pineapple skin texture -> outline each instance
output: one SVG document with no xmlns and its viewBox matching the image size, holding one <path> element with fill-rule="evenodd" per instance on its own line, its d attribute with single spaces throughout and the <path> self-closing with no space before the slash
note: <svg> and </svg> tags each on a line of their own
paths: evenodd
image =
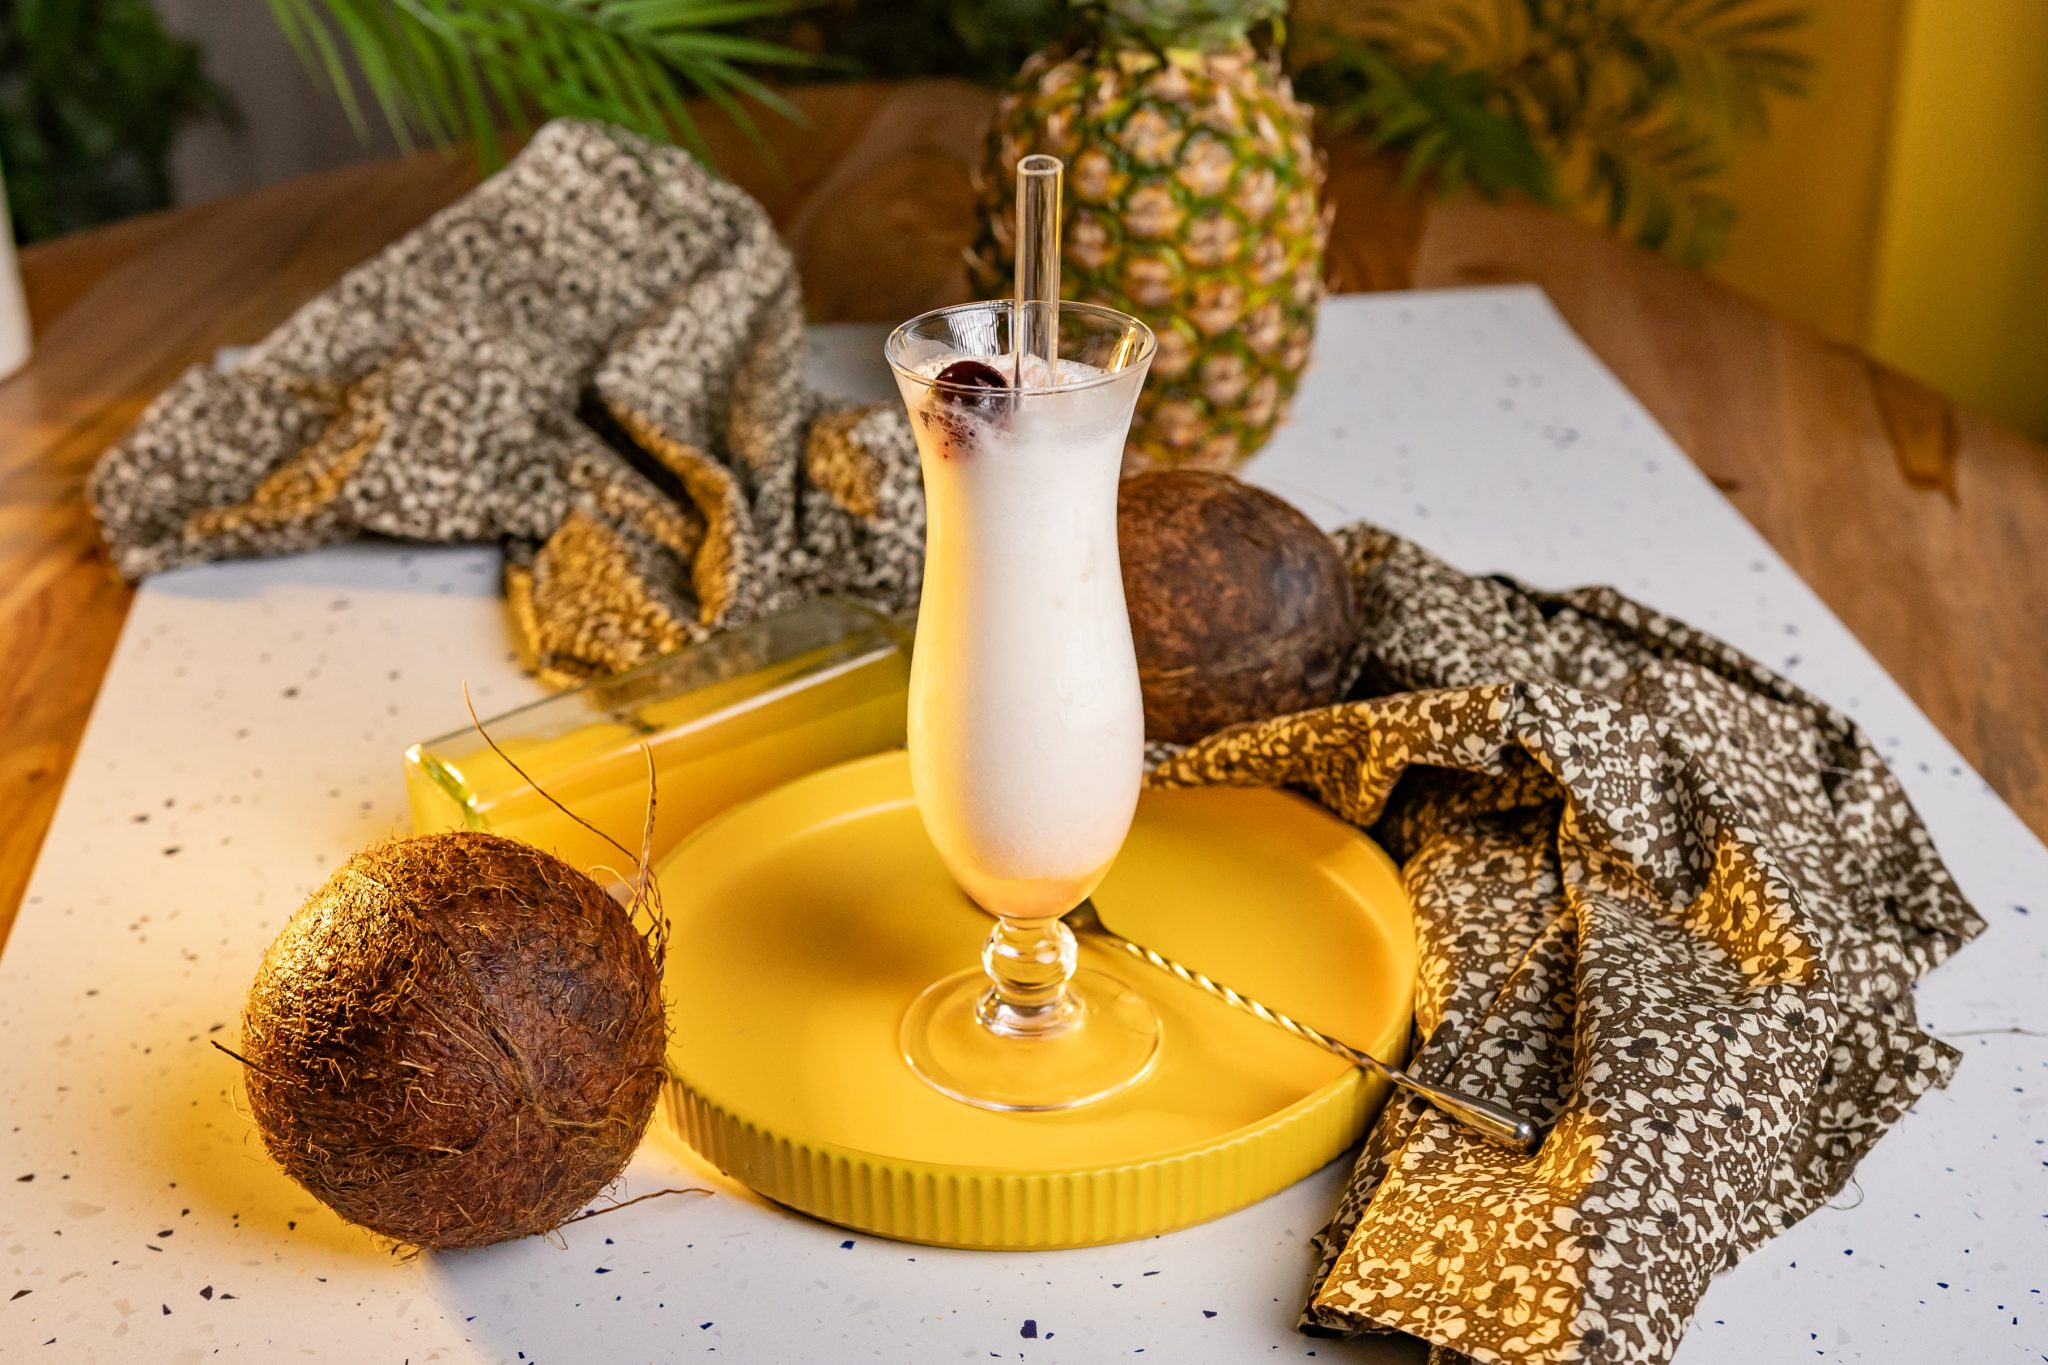
<svg viewBox="0 0 2048 1365">
<path fill-rule="evenodd" d="M 1311 137 L 1312 116 L 1275 65 L 1241 44 L 1210 53 L 1129 49 L 1035 54 L 999 102 L 976 185 L 982 225 L 968 262 L 981 297 L 1005 297 L 1013 287 L 1016 161 L 1032 152 L 1057 155 L 1067 163 L 1061 294 L 1068 299 L 1106 304 L 1145 320 L 1158 336 L 1158 348 L 1133 423 L 1123 471 L 1163 468 L 1232 469 L 1262 446 L 1284 417 L 1310 355 L 1330 222 L 1321 202 L 1325 168 Z"/>
</svg>

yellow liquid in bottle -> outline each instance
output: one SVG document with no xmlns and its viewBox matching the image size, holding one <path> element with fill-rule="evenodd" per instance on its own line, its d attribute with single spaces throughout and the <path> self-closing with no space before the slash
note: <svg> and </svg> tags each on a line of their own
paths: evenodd
<svg viewBox="0 0 2048 1365">
<path fill-rule="evenodd" d="M 703 824 L 734 805 L 808 772 L 904 744 L 909 662 L 900 650 L 879 646 L 852 658 L 822 664 L 830 650 L 818 650 L 743 675 L 654 701 L 553 734 L 498 736 L 503 758 L 479 738 L 460 751 L 416 745 L 407 755 L 407 792 L 416 833 L 468 827 L 528 841 L 605 880 L 630 878 L 634 861 L 559 810 L 541 791 L 639 856 L 650 784 L 643 742 L 651 752 L 658 795 L 651 855 L 657 861 Z"/>
</svg>

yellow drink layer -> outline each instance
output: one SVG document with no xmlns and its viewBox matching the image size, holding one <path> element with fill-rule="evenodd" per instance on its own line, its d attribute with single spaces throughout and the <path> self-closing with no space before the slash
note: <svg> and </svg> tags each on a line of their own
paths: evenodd
<svg viewBox="0 0 2048 1365">
<path fill-rule="evenodd" d="M 652 757 L 658 795 L 652 853 L 657 860 L 707 820 L 741 801 L 816 769 L 903 745 L 909 662 L 890 623 L 847 603 L 823 602 L 731 632 L 653 664 L 561 695 L 484 723 L 500 754 L 472 728 L 412 747 L 406 754 L 406 778 L 413 828 L 420 833 L 452 829 L 486 830 L 533 843 L 590 872 L 630 876 L 633 863 L 603 836 L 639 854 L 648 800 L 648 752 Z M 603 834 L 584 828 L 555 806 L 557 801 Z"/>
</svg>

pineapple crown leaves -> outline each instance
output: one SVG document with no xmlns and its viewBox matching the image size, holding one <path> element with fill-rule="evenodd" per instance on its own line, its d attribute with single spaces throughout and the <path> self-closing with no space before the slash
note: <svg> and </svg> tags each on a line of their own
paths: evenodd
<svg viewBox="0 0 2048 1365">
<path fill-rule="evenodd" d="M 1260 25 L 1281 25 L 1287 8 L 1287 0 L 1070 0 L 1075 13 L 1083 19 L 1092 22 L 1112 45 L 1137 43 L 1163 51 L 1185 50 L 1214 51 L 1245 43 Z"/>
<path fill-rule="evenodd" d="M 266 0 L 274 17 L 304 64 L 330 86 L 360 134 L 367 125 L 352 75 L 356 73 L 401 145 L 410 148 L 419 136 L 438 144 L 469 137 L 487 170 L 503 162 L 499 126 L 567 115 L 611 123 L 658 141 L 678 141 L 708 161 L 708 148 L 683 95 L 699 93 L 726 113 L 746 136 L 763 145 L 747 102 L 795 119 L 798 111 L 744 67 L 818 64 L 815 56 L 735 31 L 734 26 L 789 13 L 804 0 L 509 0 L 483 5 L 470 0 Z"/>
<path fill-rule="evenodd" d="M 1508 189 L 1585 207 L 1640 243 L 1698 263 L 1718 254 L 1734 212 L 1717 183 L 1739 140 L 1767 133 L 1770 99 L 1803 94 L 1812 62 L 1787 41 L 1809 16 L 1783 0 L 1453 0 L 1423 7 L 1397 0 L 1365 0 L 1347 12 L 1343 34 L 1326 36 L 1299 78 L 1302 88 L 1323 107 L 1330 124 L 1401 151 L 1412 177 L 1432 176 L 1447 191 L 1468 183 L 1491 196 Z M 1548 173 L 1538 177 L 1528 162 L 1532 148 Z"/>
</svg>

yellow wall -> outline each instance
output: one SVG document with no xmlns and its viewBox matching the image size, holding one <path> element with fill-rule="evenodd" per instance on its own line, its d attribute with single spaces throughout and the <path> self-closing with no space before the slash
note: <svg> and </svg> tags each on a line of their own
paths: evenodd
<svg viewBox="0 0 2048 1365">
<path fill-rule="evenodd" d="M 1916 0 L 1909 14 L 1891 147 L 1889 185 L 1868 342 L 1878 354 L 1980 408 L 2035 434 L 2048 436 L 2048 4 L 2041 0 Z"/>
<path fill-rule="evenodd" d="M 2048 439 L 2048 0 L 1777 0 L 1807 11 L 1810 23 L 1786 36 L 1816 60 L 1807 98 L 1773 101 L 1769 138 L 1739 145 L 1724 184 L 1739 210 L 1724 254 L 1710 273 L 1837 339 L 1854 344 L 2023 430 Z M 1292 0 L 1298 33 L 1344 24 L 1356 0 Z M 1406 0 L 1424 17 L 1433 6 L 1484 11 L 1484 0 Z"/>
<path fill-rule="evenodd" d="M 1780 108 L 1770 142 L 1745 147 L 1729 180 L 1741 214 L 1716 275 L 1838 338 L 1847 340 L 2020 428 L 2048 437 L 2048 0 L 1809 0 L 1814 20 L 1802 39 L 1818 60 L 1810 99 Z"/>
<path fill-rule="evenodd" d="M 1790 39 L 1816 58 L 1808 95 L 1800 100 L 1774 100 L 1768 139 L 1739 146 L 1725 185 L 1739 210 L 1725 253 L 1711 273 L 1840 340 L 1865 341 L 1878 248 L 1875 226 L 1880 219 L 1898 40 L 1908 0 L 1809 0 L 1810 23 Z"/>
</svg>

